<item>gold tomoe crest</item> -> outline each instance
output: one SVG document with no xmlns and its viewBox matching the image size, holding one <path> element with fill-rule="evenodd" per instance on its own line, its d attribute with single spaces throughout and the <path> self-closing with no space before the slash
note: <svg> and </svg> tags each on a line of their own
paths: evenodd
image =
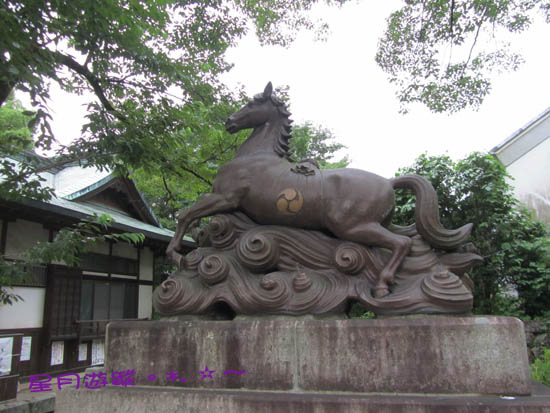
<svg viewBox="0 0 550 413">
<path fill-rule="evenodd" d="M 292 188 L 287 188 L 280 192 L 277 197 L 276 205 L 279 212 L 284 215 L 293 215 L 300 211 L 303 205 L 303 197 L 301 193 L 297 190 Z"/>
</svg>

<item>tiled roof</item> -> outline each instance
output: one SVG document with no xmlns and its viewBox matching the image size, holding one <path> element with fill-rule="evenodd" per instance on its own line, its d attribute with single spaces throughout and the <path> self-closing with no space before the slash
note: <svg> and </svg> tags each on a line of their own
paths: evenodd
<svg viewBox="0 0 550 413">
<path fill-rule="evenodd" d="M 108 186 L 109 182 L 118 178 L 106 170 L 100 170 L 94 167 L 84 167 L 73 164 L 64 167 L 56 168 L 46 171 L 48 178 L 43 184 L 53 187 L 55 196 L 45 202 L 32 200 L 24 201 L 24 203 L 40 210 L 46 210 L 54 213 L 79 219 L 95 214 L 109 214 L 113 219 L 112 227 L 127 232 L 143 232 L 146 237 L 169 242 L 175 233 L 162 227 L 140 192 L 135 187 L 132 181 L 128 180 L 135 194 L 137 192 L 139 201 L 150 215 L 150 221 L 159 225 L 154 225 L 142 221 L 122 212 L 88 200 L 80 200 L 85 194 L 99 189 L 103 186 Z M 48 158 L 44 158 L 30 152 L 13 159 L 17 161 L 21 161 L 22 156 L 34 156 L 46 163 L 51 162 Z M 188 237 L 184 237 L 184 243 L 190 246 L 195 246 L 195 241 Z"/>
<path fill-rule="evenodd" d="M 101 182 L 105 179 L 113 178 L 109 170 L 105 170 L 101 171 L 93 167 L 88 167 L 70 166 L 60 171 L 55 174 L 54 188 L 55 194 L 59 197 L 65 197 L 89 187 L 94 184 Z"/>
<path fill-rule="evenodd" d="M 148 224 L 136 219 L 104 206 L 86 202 L 70 201 L 62 198 L 54 197 L 48 201 L 48 204 L 53 205 L 74 213 L 82 214 L 82 217 L 95 214 L 99 215 L 104 214 L 109 214 L 113 219 L 115 223 L 113 226 L 123 230 L 132 230 L 135 232 L 144 232 L 146 236 L 150 236 L 165 241 L 169 241 L 173 236 L 175 232 L 166 229 Z M 192 238 L 187 240 L 193 242 Z"/>
</svg>

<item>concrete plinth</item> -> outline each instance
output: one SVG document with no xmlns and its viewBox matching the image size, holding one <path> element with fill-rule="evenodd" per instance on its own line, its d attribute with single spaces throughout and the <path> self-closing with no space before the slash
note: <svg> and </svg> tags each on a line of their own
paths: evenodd
<svg viewBox="0 0 550 413">
<path fill-rule="evenodd" d="M 457 318 L 429 317 L 364 320 L 309 320 L 281 319 L 209 321 L 113 322 L 107 328 L 105 370 L 110 378 L 112 373 L 131 371 L 136 383 L 125 387 L 110 385 L 99 390 L 65 389 L 57 394 L 56 412 L 73 412 L 76 405 L 81 412 L 111 411 L 122 412 L 138 411 L 165 412 L 169 411 L 285 412 L 550 412 L 550 396 L 530 397 L 531 386 L 523 326 L 520 320 L 504 317 L 479 317 Z"/>
<path fill-rule="evenodd" d="M 507 317 L 424 317 L 365 320 L 333 320 L 327 321 L 307 320 L 209 321 L 113 322 L 107 327 L 106 372 L 136 370 L 136 384 L 216 389 L 241 389 L 279 391 L 327 391 L 405 393 L 488 394 L 529 395 L 530 391 L 529 369 L 523 327 L 520 320 Z M 177 372 L 186 382 L 166 380 L 170 371 Z M 199 372 L 206 368 L 216 371 L 212 379 L 203 377 Z M 229 371 L 247 371 L 243 374 L 223 373 Z"/>
</svg>

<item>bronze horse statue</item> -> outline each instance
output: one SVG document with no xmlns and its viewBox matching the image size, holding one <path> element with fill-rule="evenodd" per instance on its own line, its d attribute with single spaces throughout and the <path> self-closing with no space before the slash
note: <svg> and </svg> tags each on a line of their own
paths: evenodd
<svg viewBox="0 0 550 413">
<path fill-rule="evenodd" d="M 411 239 L 407 234 L 417 232 L 433 247 L 450 250 L 457 248 L 470 234 L 473 225 L 469 224 L 455 230 L 447 230 L 440 224 L 437 197 L 431 183 L 416 174 L 387 179 L 369 172 L 351 168 L 319 170 L 315 163 L 306 161 L 294 165 L 289 161 L 290 115 L 282 101 L 272 94 L 271 81 L 262 93 L 257 95 L 245 106 L 227 119 L 226 128 L 230 133 L 253 127 L 253 132 L 238 149 L 234 159 L 221 167 L 213 185 L 213 192 L 179 214 L 176 232 L 167 249 L 167 254 L 176 264 L 181 265 L 180 243 L 183 236 L 192 222 L 203 217 L 240 210 L 259 224 L 288 226 L 314 230 L 327 230 L 338 238 L 355 242 L 368 246 L 375 246 L 391 249 L 392 255 L 379 275 L 374 290 L 375 297 L 382 297 L 388 294 L 396 272 L 411 246 Z M 414 190 L 417 200 L 415 219 L 415 227 L 398 227 L 390 224 L 395 204 L 394 188 L 405 187 Z"/>
</svg>

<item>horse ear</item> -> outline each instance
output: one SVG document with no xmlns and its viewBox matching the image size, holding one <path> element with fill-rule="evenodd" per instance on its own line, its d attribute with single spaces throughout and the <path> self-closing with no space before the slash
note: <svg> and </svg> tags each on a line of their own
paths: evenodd
<svg viewBox="0 0 550 413">
<path fill-rule="evenodd" d="M 266 98 L 267 98 L 271 97 L 273 89 L 272 83 L 270 82 L 269 81 L 265 88 L 263 93 L 263 97 Z"/>
</svg>

